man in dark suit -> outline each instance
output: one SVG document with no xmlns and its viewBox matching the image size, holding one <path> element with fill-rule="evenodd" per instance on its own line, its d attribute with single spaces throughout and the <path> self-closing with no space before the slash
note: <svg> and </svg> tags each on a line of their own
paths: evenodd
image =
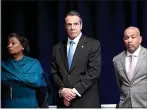
<svg viewBox="0 0 147 109">
<path fill-rule="evenodd" d="M 63 107 L 84 108 L 95 108 L 100 107 L 99 100 L 98 90 L 98 86 L 97 81 L 100 74 L 101 68 L 101 50 L 99 41 L 87 37 L 83 35 L 81 31 L 82 27 L 82 19 L 79 13 L 74 11 L 71 11 L 66 15 L 65 20 L 65 27 L 68 35 L 68 39 L 65 41 L 61 42 L 54 46 L 53 50 L 52 63 L 52 69 L 51 74 L 54 81 L 57 89 L 59 93 L 60 98 L 59 102 L 58 107 Z"/>
</svg>

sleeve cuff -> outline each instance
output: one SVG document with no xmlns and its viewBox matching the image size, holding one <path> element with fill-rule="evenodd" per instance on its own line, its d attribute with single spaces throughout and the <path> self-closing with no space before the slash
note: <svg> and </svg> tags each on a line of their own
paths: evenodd
<svg viewBox="0 0 147 109">
<path fill-rule="evenodd" d="M 81 96 L 81 94 L 74 88 L 72 89 L 75 94 L 76 92 L 76 96 L 77 94 L 80 98 Z"/>
</svg>

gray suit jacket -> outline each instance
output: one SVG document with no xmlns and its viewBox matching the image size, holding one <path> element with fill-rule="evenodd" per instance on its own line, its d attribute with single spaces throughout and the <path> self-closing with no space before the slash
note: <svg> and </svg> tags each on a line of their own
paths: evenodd
<svg viewBox="0 0 147 109">
<path fill-rule="evenodd" d="M 118 85 L 120 89 L 120 101 L 118 105 L 116 106 L 121 107 L 147 107 L 147 49 L 143 47 L 141 47 L 141 48 L 138 59 L 134 74 L 133 75 L 133 79 L 130 81 L 127 76 L 127 73 L 125 67 L 125 61 L 126 51 L 124 51 L 118 55 L 113 58 L 113 61 L 116 74 L 116 78 Z"/>
</svg>

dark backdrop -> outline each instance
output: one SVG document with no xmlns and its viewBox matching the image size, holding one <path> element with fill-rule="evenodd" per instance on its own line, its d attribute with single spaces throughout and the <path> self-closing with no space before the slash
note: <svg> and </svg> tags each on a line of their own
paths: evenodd
<svg viewBox="0 0 147 109">
<path fill-rule="evenodd" d="M 112 1 L 104 0 L 67 0 L 69 1 L 63 0 L 59 0 L 51 1 L 47 0 L 43 1 L 43 0 L 38 1 L 28 0 L 26 2 L 22 1 L 18 1 L 10 0 L 12 1 L 2 0 L 1 16 L 2 48 L 2 58 L 6 56 L 6 51 L 5 42 L 8 34 L 12 32 L 16 32 L 27 37 L 29 39 L 31 48 L 31 56 L 40 60 L 44 69 L 50 80 L 50 68 L 52 52 L 52 46 L 59 41 L 67 37 L 65 33 L 64 22 L 64 16 L 68 11 L 73 10 L 79 11 L 83 19 L 83 34 L 88 35 L 86 36 L 92 37 L 99 40 L 101 44 L 102 49 L 101 54 L 102 52 L 102 71 L 99 80 L 99 85 L 100 101 L 102 104 L 106 104 L 117 103 L 119 99 L 119 94 L 114 75 L 112 60 L 113 57 L 119 53 L 124 49 L 123 42 L 122 37 L 123 39 L 123 32 L 126 27 L 131 26 L 136 26 L 140 29 L 143 40 L 142 45 L 147 48 L 147 1 L 143 1 L 131 0 L 127 1 L 119 0 Z M 56 104 L 55 100 L 53 84 L 50 84 L 52 94 L 50 96 L 49 104 Z"/>
</svg>

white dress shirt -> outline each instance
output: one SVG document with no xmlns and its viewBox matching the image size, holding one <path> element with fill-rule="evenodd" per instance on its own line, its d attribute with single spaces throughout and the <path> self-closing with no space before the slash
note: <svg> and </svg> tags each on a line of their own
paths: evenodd
<svg viewBox="0 0 147 109">
<path fill-rule="evenodd" d="M 81 37 L 82 33 L 80 33 L 76 38 L 71 41 L 74 41 L 73 47 L 74 51 L 75 51 L 78 44 L 79 40 Z M 68 57 L 68 53 L 70 44 L 71 39 L 68 38 L 67 45 L 67 55 Z"/>
<path fill-rule="evenodd" d="M 139 46 L 137 50 L 132 54 L 131 53 L 127 51 L 125 59 L 125 66 L 127 73 L 129 73 L 130 59 L 130 55 L 133 55 L 134 57 L 134 66 L 136 67 L 137 62 L 138 60 L 139 54 L 141 47 Z"/>
<path fill-rule="evenodd" d="M 75 53 L 75 51 L 77 46 L 80 38 L 81 38 L 82 33 L 80 33 L 76 38 L 71 41 L 74 41 L 73 48 Z M 68 38 L 67 45 L 67 55 L 68 57 L 68 53 L 71 39 Z M 74 88 L 72 89 L 74 93 L 76 93 L 80 98 L 81 96 L 78 91 Z"/>
</svg>

